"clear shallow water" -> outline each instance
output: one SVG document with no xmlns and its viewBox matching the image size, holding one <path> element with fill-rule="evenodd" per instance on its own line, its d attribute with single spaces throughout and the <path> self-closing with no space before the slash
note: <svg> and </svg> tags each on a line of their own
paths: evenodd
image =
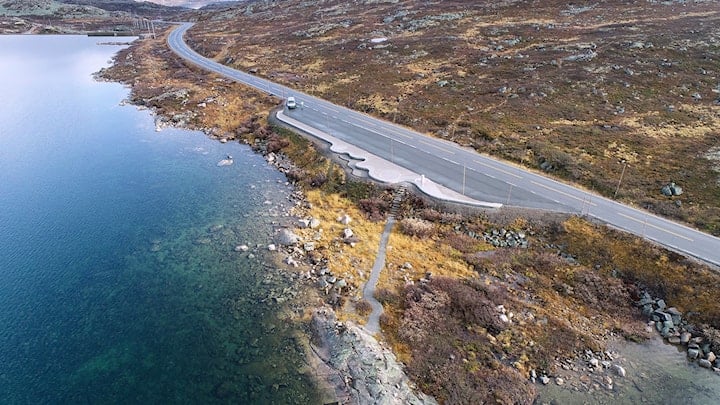
<svg viewBox="0 0 720 405">
<path fill-rule="evenodd" d="M 304 364 L 294 342 L 293 325 L 278 318 L 276 306 L 260 303 L 267 293 L 267 267 L 232 250 L 238 244 L 267 244 L 289 193 L 284 177 L 241 144 L 220 144 L 196 132 L 168 129 L 156 133 L 151 114 L 118 104 L 128 93 L 121 85 L 95 82 L 90 75 L 104 66 L 119 47 L 95 45 L 103 39 L 71 36 L 0 36 L 0 87 L 4 106 L 0 110 L 0 403 L 312 403 L 317 402 L 313 387 L 297 370 Z M 229 153 L 235 158 L 233 166 L 217 167 L 217 162 Z M 272 285 L 283 282 L 276 276 Z"/>
</svg>

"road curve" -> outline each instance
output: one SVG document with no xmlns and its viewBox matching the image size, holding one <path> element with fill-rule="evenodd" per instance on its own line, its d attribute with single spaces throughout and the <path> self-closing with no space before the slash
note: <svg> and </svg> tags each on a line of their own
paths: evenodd
<svg viewBox="0 0 720 405">
<path fill-rule="evenodd" d="M 182 58 L 193 64 L 231 79 L 280 97 L 294 96 L 301 107 L 284 113 L 309 126 L 325 132 L 400 166 L 407 168 L 433 181 L 471 198 L 513 206 L 579 214 L 597 219 L 610 225 L 711 264 L 720 266 L 720 239 L 689 227 L 544 176 L 517 166 L 476 152 L 447 141 L 427 136 L 403 127 L 363 114 L 247 73 L 230 68 L 198 54 L 184 42 L 183 35 L 194 24 L 182 23 L 168 37 L 168 46 Z"/>
</svg>

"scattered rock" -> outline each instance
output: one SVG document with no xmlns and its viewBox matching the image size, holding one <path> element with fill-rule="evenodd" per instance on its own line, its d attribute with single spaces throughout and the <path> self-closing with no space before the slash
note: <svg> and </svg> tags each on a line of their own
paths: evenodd
<svg viewBox="0 0 720 405">
<path fill-rule="evenodd" d="M 709 360 L 705 359 L 701 359 L 699 360 L 698 361 L 698 365 L 701 367 L 710 369 L 712 368 L 712 364 Z"/>
<path fill-rule="evenodd" d="M 249 248 L 248 246 L 243 244 L 244 245 L 239 245 L 234 248 L 234 251 L 239 252 L 245 252 L 249 250 Z"/>
<path fill-rule="evenodd" d="M 297 261 L 291 256 L 287 256 L 284 261 L 287 265 L 294 267 L 298 267 L 299 265 Z"/>
<path fill-rule="evenodd" d="M 352 220 L 350 216 L 346 214 L 344 214 L 337 218 L 337 221 L 344 225 L 348 225 Z"/>
<path fill-rule="evenodd" d="M 526 232 L 524 231 L 517 231 L 502 229 L 492 229 L 483 233 L 483 239 L 494 247 L 527 248 L 529 244 Z"/>
<path fill-rule="evenodd" d="M 269 244 L 267 247 L 268 250 L 271 251 L 276 251 L 277 249 L 276 245 L 274 244 Z"/>
</svg>

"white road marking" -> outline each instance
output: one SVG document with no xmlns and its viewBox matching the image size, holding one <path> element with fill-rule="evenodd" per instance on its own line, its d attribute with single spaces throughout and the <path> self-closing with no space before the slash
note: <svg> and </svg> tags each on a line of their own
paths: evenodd
<svg viewBox="0 0 720 405">
<path fill-rule="evenodd" d="M 517 178 L 522 179 L 523 177 L 508 171 L 492 165 L 486 163 L 478 160 L 474 160 L 474 162 L 486 167 L 490 168 L 509 175 Z"/>
<path fill-rule="evenodd" d="M 678 237 L 682 238 L 691 242 L 695 241 L 690 238 L 685 236 L 669 230 L 649 223 L 645 220 L 641 220 L 625 214 L 618 212 L 616 213 L 623 217 L 639 223 L 643 224 L 643 226 L 651 227 L 656 229 Z"/>
<path fill-rule="evenodd" d="M 437 149 L 453 155 L 456 153 L 448 149 L 441 147 L 430 142 L 424 141 L 425 140 L 420 140 L 420 142 L 426 145 L 433 147 Z"/>
<path fill-rule="evenodd" d="M 585 198 L 581 198 L 554 188 L 542 184 L 531 180 L 531 183 L 549 190 L 566 196 L 575 199 L 591 206 L 596 206 L 598 205 L 594 203 Z"/>
</svg>

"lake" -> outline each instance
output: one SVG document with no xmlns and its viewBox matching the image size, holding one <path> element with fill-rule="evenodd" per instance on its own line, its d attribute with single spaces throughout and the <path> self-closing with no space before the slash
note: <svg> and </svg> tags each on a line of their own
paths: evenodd
<svg viewBox="0 0 720 405">
<path fill-rule="evenodd" d="M 200 132 L 175 129 L 156 130 L 152 114 L 120 103 L 129 93 L 121 84 L 96 82 L 91 75 L 106 65 L 120 46 L 96 45 L 108 39 L 76 36 L 0 36 L 0 86 L 3 102 L 0 119 L 0 404 L 60 403 L 316 403 L 319 398 L 310 379 L 301 372 L 305 359 L 296 339 L 301 330 L 267 294 L 292 284 L 289 276 L 262 261 L 276 226 L 286 217 L 291 190 L 283 176 L 243 144 L 212 141 Z M 252 252 L 234 252 L 235 245 L 248 244 Z M 232 166 L 216 165 L 228 155 L 233 155 Z"/>
</svg>

